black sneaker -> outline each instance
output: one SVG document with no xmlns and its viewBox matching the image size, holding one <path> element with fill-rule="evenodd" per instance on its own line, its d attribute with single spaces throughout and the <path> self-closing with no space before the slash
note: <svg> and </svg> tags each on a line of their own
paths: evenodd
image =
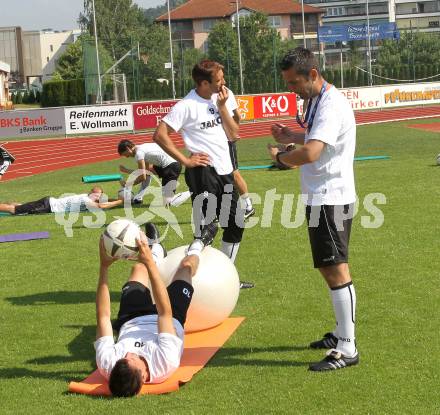
<svg viewBox="0 0 440 415">
<path fill-rule="evenodd" d="M 310 343 L 309 347 L 313 349 L 333 349 L 337 347 L 338 340 L 336 336 L 332 335 L 334 334 L 330 332 L 324 334 L 323 338 L 321 340 L 315 341 Z"/>
<path fill-rule="evenodd" d="M 341 369 L 350 366 L 359 364 L 359 352 L 353 357 L 349 357 L 345 356 L 340 352 L 333 349 L 328 351 L 326 357 L 322 360 L 320 362 L 314 363 L 309 366 L 309 371 L 325 371 Z"/>
<path fill-rule="evenodd" d="M 240 282 L 240 289 L 247 289 L 254 288 L 255 286 L 255 284 L 251 282 L 241 281 Z"/>
<path fill-rule="evenodd" d="M 189 251 L 190 251 L 194 243 L 202 242 L 204 248 L 205 246 L 211 245 L 218 231 L 218 223 L 216 222 L 212 222 L 209 224 L 204 226 L 204 227 L 201 232 L 201 236 L 199 238 L 195 238 L 193 242 L 189 245 L 188 250 Z"/>
<path fill-rule="evenodd" d="M 149 246 L 150 246 L 154 243 L 160 243 L 160 234 L 159 230 L 155 224 L 148 221 L 145 225 L 145 233 L 147 237 Z"/>
<path fill-rule="evenodd" d="M 248 220 L 247 219 L 255 214 L 255 210 L 252 206 L 252 208 L 248 209 L 245 210 L 244 216 L 244 220 Z"/>
<path fill-rule="evenodd" d="M 133 199 L 132 202 L 133 205 L 140 205 L 144 202 L 142 200 L 138 199 Z"/>
<path fill-rule="evenodd" d="M 10 161 L 11 164 L 13 164 L 15 160 L 15 157 L 8 151 L 2 146 L 0 146 L 0 154 L 4 161 Z"/>
</svg>

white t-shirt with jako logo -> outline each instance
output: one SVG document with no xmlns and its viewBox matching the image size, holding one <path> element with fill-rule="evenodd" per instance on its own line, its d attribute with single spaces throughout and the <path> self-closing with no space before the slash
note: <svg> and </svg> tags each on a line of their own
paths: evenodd
<svg viewBox="0 0 440 415">
<path fill-rule="evenodd" d="M 111 372 L 117 361 L 125 357 L 128 352 L 134 353 L 143 358 L 147 362 L 150 375 L 148 383 L 161 383 L 171 376 L 179 367 L 184 348 L 184 330 L 181 324 L 177 320 L 173 319 L 173 324 L 176 331 L 176 335 L 165 333 L 158 333 L 158 314 L 141 316 L 130 320 L 121 327 L 117 343 L 114 342 L 113 336 L 104 336 L 95 341 L 96 359 L 97 366 L 101 374 L 108 380 Z"/>
<path fill-rule="evenodd" d="M 211 99 L 205 99 L 199 96 L 194 88 L 182 100 L 178 102 L 162 120 L 177 132 L 181 132 L 187 149 L 192 153 L 204 152 L 210 156 L 211 164 L 219 175 L 224 175 L 232 173 L 233 169 L 230 157 L 228 139 L 222 125 L 222 121 L 218 111 L 217 102 L 218 94 L 213 94 Z M 238 108 L 234 94 L 228 89 L 229 96 L 226 105 L 232 117 L 234 110 Z"/>
<path fill-rule="evenodd" d="M 354 203 L 356 199 L 353 165 L 356 141 L 356 124 L 354 114 L 348 99 L 332 85 L 323 95 L 319 103 L 310 132 L 306 131 L 305 143 L 311 140 L 318 140 L 326 144 L 318 160 L 312 163 L 305 164 L 300 167 L 302 195 L 304 203 L 308 205 L 344 205 Z M 313 109 L 318 97 L 314 97 L 310 108 Z"/>
</svg>

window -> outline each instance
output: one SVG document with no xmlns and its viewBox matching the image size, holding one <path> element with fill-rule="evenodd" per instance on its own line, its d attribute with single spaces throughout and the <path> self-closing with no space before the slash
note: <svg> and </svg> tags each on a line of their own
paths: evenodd
<svg viewBox="0 0 440 415">
<path fill-rule="evenodd" d="M 280 27 L 281 25 L 281 16 L 268 16 L 268 22 L 271 27 Z"/>
<path fill-rule="evenodd" d="M 53 52 L 53 45 L 50 45 L 50 52 Z"/>
<path fill-rule="evenodd" d="M 345 15 L 345 7 L 331 7 L 326 9 L 326 16 L 341 16 Z"/>
<path fill-rule="evenodd" d="M 207 32 L 211 31 L 214 26 L 217 22 L 217 20 L 215 19 L 204 19 L 203 22 L 203 30 Z"/>
</svg>

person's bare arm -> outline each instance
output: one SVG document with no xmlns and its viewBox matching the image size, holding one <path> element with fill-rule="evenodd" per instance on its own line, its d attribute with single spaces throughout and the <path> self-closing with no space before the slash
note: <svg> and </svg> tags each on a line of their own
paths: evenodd
<svg viewBox="0 0 440 415">
<path fill-rule="evenodd" d="M 155 299 L 158 316 L 158 329 L 159 333 L 168 333 L 176 335 L 175 329 L 172 320 L 172 310 L 167 290 L 160 276 L 159 271 L 155 263 L 145 235 L 141 233 L 141 238 L 137 242 L 139 249 L 138 261 L 145 265 L 147 269 L 151 285 L 153 295 Z"/>
<path fill-rule="evenodd" d="M 236 141 L 239 137 L 239 116 L 237 111 L 237 118 L 231 115 L 226 105 L 227 99 L 229 98 L 229 94 L 227 88 L 223 86 L 221 91 L 218 93 L 217 104 L 218 109 L 222 120 L 222 125 L 227 137 L 229 141 Z"/>
<path fill-rule="evenodd" d="M 281 155 L 277 158 L 277 154 L 280 153 L 279 149 L 273 148 L 269 150 L 272 158 L 274 161 L 278 161 L 285 165 L 290 167 L 294 166 L 298 166 L 313 162 L 318 160 L 325 146 L 324 142 L 317 140 L 309 140 L 306 144 L 299 148 L 288 152 L 281 152 Z"/>
<path fill-rule="evenodd" d="M 305 138 L 305 131 L 293 131 L 283 124 L 277 123 L 271 126 L 271 131 L 272 135 L 278 143 L 285 144 L 291 144 L 289 143 L 299 144 L 303 145 Z"/>
<path fill-rule="evenodd" d="M 153 136 L 153 140 L 168 154 L 177 161 L 186 167 L 208 166 L 210 162 L 209 156 L 204 153 L 197 153 L 193 154 L 189 157 L 185 156 L 175 145 L 173 141 L 171 140 L 170 135 L 174 130 L 163 121 L 161 121 L 155 132 Z"/>
<path fill-rule="evenodd" d="M 87 207 L 88 209 L 92 208 L 99 209 L 97 208 L 103 209 L 107 209 L 123 205 L 123 200 L 119 199 L 115 199 L 117 200 L 113 200 L 105 202 L 91 202 L 87 203 Z"/>
<path fill-rule="evenodd" d="M 111 308 L 110 293 L 108 283 L 108 269 L 115 260 L 106 254 L 102 237 L 99 244 L 100 260 L 100 267 L 98 283 L 96 294 L 96 315 L 97 325 L 96 338 L 98 339 L 104 336 L 112 336 L 113 332 L 111 322 Z"/>
</svg>

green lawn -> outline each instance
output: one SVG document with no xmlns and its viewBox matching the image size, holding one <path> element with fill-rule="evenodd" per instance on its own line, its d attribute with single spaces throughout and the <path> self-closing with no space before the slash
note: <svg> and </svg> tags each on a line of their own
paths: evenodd
<svg viewBox="0 0 440 415">
<path fill-rule="evenodd" d="M 439 235 L 440 167 L 435 166 L 435 157 L 440 151 L 440 135 L 407 128 L 407 124 L 434 122 L 421 120 L 359 127 L 356 156 L 389 155 L 391 160 L 355 162 L 355 170 L 360 206 L 353 225 L 351 245 L 351 268 L 358 298 L 357 321 L 357 340 L 361 361 L 360 366 L 324 374 L 307 372 L 308 363 L 322 358 L 322 351 L 307 350 L 306 345 L 334 326 L 327 287 L 312 266 L 306 227 L 287 229 L 280 222 L 284 197 L 275 203 L 271 222 L 260 223 L 245 232 L 237 263 L 241 279 L 256 282 L 255 289 L 242 291 L 234 314 L 247 319 L 208 365 L 178 392 L 161 396 L 145 396 L 127 401 L 66 394 L 68 381 L 85 378 L 94 368 L 94 294 L 97 278 L 97 242 L 102 229 L 89 229 L 83 226 L 84 213 L 73 227 L 73 237 L 67 237 L 52 215 L 0 218 L 0 234 L 48 230 L 52 236 L 47 240 L 0 244 L 0 316 L 2 340 L 0 344 L 0 397 L 2 414 L 80 414 L 95 413 L 222 414 L 440 414 L 438 393 L 440 351 L 439 284 Z M 47 195 L 86 191 L 89 186 L 81 183 L 82 175 L 115 172 L 118 160 L 43 174 L 0 184 L 0 200 L 28 201 Z M 274 171 L 257 170 L 242 172 L 251 190 L 263 197 L 268 190 L 275 188 L 279 195 L 295 194 L 292 222 L 295 214 L 299 182 L 298 171 Z M 265 147 L 269 139 L 244 140 L 239 146 L 239 158 L 243 165 L 268 164 Z M 384 225 L 373 230 L 361 226 L 362 217 L 372 217 L 362 203 L 369 193 L 383 193 L 387 204 L 377 206 L 384 214 Z M 164 243 L 168 249 L 191 241 L 190 207 L 188 203 L 174 210 L 184 235 L 183 241 L 171 229 Z M 129 263 L 119 261 L 110 272 L 115 314 L 120 288 L 128 275 Z M 107 213 L 107 223 L 124 214 L 122 208 Z M 118 188 L 117 183 L 106 183 L 103 188 L 113 196 Z M 257 205 L 257 216 L 261 217 L 263 206 Z M 145 209 L 136 208 L 139 216 Z"/>
</svg>

